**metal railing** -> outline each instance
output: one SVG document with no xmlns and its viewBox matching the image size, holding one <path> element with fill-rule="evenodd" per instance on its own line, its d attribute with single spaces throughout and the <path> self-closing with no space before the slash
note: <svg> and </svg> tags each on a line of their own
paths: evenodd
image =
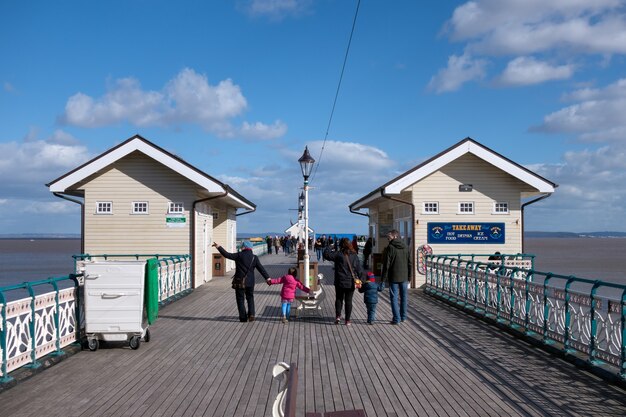
<svg viewBox="0 0 626 417">
<path fill-rule="evenodd" d="M 4 287 L 0 287 L 0 355 L 1 359 L 0 374 L 0 382 L 10 382 L 13 378 L 8 373 L 23 366 L 34 368 L 41 366 L 38 359 L 49 354 L 60 355 L 64 353 L 62 348 L 78 340 L 80 330 L 76 323 L 80 322 L 79 304 L 77 298 L 79 284 L 78 275 L 71 274 L 63 277 L 56 277 Z M 26 298 L 7 302 L 5 294 L 12 291 L 25 291 L 30 295 Z M 43 286 L 51 286 L 54 290 L 43 294 L 35 295 L 35 288 L 39 289 Z M 59 284 L 69 280 L 74 286 L 59 290 Z"/>
<path fill-rule="evenodd" d="M 82 290 L 83 276 L 83 263 L 89 261 L 133 258 L 137 260 L 144 259 L 157 259 L 157 267 L 159 294 L 159 304 L 165 304 L 176 300 L 191 291 L 191 257 L 187 255 L 99 255 L 81 254 L 73 256 L 77 273 L 62 277 L 55 277 L 0 288 L 0 383 L 6 383 L 13 379 L 8 373 L 25 366 L 36 368 L 41 366 L 39 359 L 49 354 L 62 355 L 64 347 L 81 340 L 81 331 L 84 326 L 84 307 L 80 299 Z M 13 294 L 27 292 L 28 296 L 12 301 L 7 301 L 6 293 Z M 53 291 L 40 294 L 35 292 L 46 286 L 51 286 Z M 67 286 L 67 281 L 73 285 L 69 288 L 60 289 L 59 286 Z"/>
<path fill-rule="evenodd" d="M 426 261 L 426 293 L 448 301 L 458 307 L 472 311 L 554 348 L 567 355 L 574 355 L 590 365 L 606 370 L 626 381 L 626 285 L 536 271 L 532 269 L 508 266 L 492 262 L 480 262 L 458 256 L 428 255 Z"/>
</svg>

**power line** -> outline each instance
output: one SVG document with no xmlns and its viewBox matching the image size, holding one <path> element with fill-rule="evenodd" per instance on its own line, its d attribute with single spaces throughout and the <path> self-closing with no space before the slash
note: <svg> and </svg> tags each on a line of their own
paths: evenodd
<svg viewBox="0 0 626 417">
<path fill-rule="evenodd" d="M 324 138 L 322 147 L 310 181 L 311 183 L 315 177 L 318 168 L 320 164 L 327 139 L 332 121 L 341 85 L 347 61 L 351 44 L 352 39 L 354 32 L 361 0 L 358 0 L 355 12 L 351 30 L 348 43 L 346 50 L 342 67 L 339 80 L 336 91 L 327 127 Z"/>
</svg>

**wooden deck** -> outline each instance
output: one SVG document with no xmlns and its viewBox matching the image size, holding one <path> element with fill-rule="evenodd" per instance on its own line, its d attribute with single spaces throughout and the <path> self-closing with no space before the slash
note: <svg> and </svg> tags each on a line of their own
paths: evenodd
<svg viewBox="0 0 626 417">
<path fill-rule="evenodd" d="M 96 352 L 83 351 L 0 394 L 0 416 L 271 416 L 271 406 L 278 389 L 277 381 L 272 380 L 271 369 L 278 362 L 297 362 L 299 370 L 298 408 L 301 415 L 306 411 L 327 411 L 364 408 L 369 416 L 626 416 L 626 391 L 569 364 L 425 295 L 417 289 L 411 292 L 409 321 L 397 326 L 387 324 L 391 316 L 387 291 L 382 292 L 375 325 L 368 326 L 361 294 L 355 294 L 353 326 L 334 325 L 334 295 L 331 264 L 320 265 L 328 294 L 323 306 L 322 317 L 306 317 L 285 325 L 280 322 L 279 286 L 265 286 L 260 277 L 256 288 L 257 322 L 239 323 L 230 278 L 219 278 L 195 291 L 186 298 L 161 309 L 158 321 L 151 328 L 152 340 L 135 351 L 126 346 L 104 345 Z M 262 261 L 272 277 L 283 275 L 295 260 L 280 254 L 263 256 Z"/>
</svg>

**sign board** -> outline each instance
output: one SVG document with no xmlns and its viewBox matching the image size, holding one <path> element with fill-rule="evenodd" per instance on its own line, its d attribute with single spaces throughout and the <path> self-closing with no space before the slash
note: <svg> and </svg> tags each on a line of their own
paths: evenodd
<svg viewBox="0 0 626 417">
<path fill-rule="evenodd" d="M 501 244 L 505 243 L 505 223 L 428 223 L 428 238 L 427 240 L 429 244 Z"/>
<path fill-rule="evenodd" d="M 166 227 L 171 228 L 181 228 L 185 227 L 186 223 L 186 218 L 184 214 L 168 214 L 166 217 Z"/>
</svg>

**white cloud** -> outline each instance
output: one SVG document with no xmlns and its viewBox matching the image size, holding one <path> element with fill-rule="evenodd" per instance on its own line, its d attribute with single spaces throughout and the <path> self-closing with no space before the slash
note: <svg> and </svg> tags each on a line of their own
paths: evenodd
<svg viewBox="0 0 626 417">
<path fill-rule="evenodd" d="M 456 91 L 466 82 L 484 78 L 486 71 L 486 61 L 481 59 L 476 59 L 466 54 L 459 56 L 453 55 L 448 58 L 448 66 L 438 72 L 438 74 L 432 77 L 428 85 L 428 89 L 432 90 L 438 93 Z"/>
<path fill-rule="evenodd" d="M 250 0 L 244 3 L 244 9 L 250 16 L 257 17 L 267 17 L 274 20 L 281 20 L 289 16 L 299 16 L 308 12 L 312 2 L 311 0 Z"/>
<path fill-rule="evenodd" d="M 575 68 L 571 65 L 553 66 L 546 62 L 540 61 L 532 57 L 518 57 L 509 62 L 506 68 L 498 80 L 499 85 L 519 86 L 536 84 L 551 80 L 569 79 L 573 74 Z"/>
<path fill-rule="evenodd" d="M 216 85 L 209 84 L 207 78 L 186 67 L 173 79 L 166 84 L 162 91 L 144 91 L 138 80 L 131 78 L 118 79 L 114 82 L 103 97 L 96 99 L 82 93 L 78 93 L 68 99 L 64 114 L 60 119 L 65 123 L 72 125 L 91 128 L 118 124 L 126 122 L 136 126 L 164 126 L 190 123 L 199 125 L 207 131 L 226 138 L 236 137 L 242 135 L 248 138 L 268 139 L 278 137 L 286 131 L 286 126 L 281 122 L 275 122 L 272 126 L 257 122 L 246 122 L 240 127 L 233 126 L 232 120 L 242 114 L 247 108 L 247 101 L 240 88 L 229 79 L 223 80 Z"/>
<path fill-rule="evenodd" d="M 626 111 L 626 79 L 622 79 L 602 89 L 584 88 L 568 94 L 563 98 L 567 100 L 579 102 L 556 111 L 544 117 L 543 124 L 532 129 L 536 131 L 555 133 L 572 133 L 577 134 L 579 139 L 585 141 L 621 141 L 626 143 L 626 119 L 624 115 Z"/>
<path fill-rule="evenodd" d="M 267 125 L 260 122 L 253 123 L 243 122 L 240 130 L 240 134 L 244 137 L 248 138 L 271 139 L 278 138 L 284 136 L 287 131 L 287 127 L 284 123 L 278 120 L 271 125 Z"/>
<path fill-rule="evenodd" d="M 0 176 L 9 180 L 0 182 L 0 195 L 11 197 L 27 195 L 46 195 L 47 191 L 44 185 L 66 171 L 87 161 L 90 156 L 86 147 L 78 144 L 70 145 L 55 143 L 49 140 L 36 140 L 28 142 L 8 142 L 0 143 Z"/>
<path fill-rule="evenodd" d="M 527 85 L 571 77 L 578 67 L 557 62 L 564 59 L 568 61 L 580 55 L 597 55 L 606 65 L 612 54 L 626 54 L 626 0 L 599 0 L 595 1 L 581 0 L 473 0 L 465 3 L 455 9 L 451 18 L 445 25 L 444 32 L 451 41 L 464 43 L 464 56 L 471 56 L 474 60 L 491 62 L 499 57 L 514 57 L 497 81 L 502 85 Z M 455 77 L 451 68 L 457 67 L 449 61 L 447 67 L 430 81 L 436 92 L 453 91 L 472 78 Z M 538 61 L 532 56 L 539 54 L 551 65 Z"/>
<path fill-rule="evenodd" d="M 452 40 L 459 41 L 468 41 L 470 52 L 491 55 L 529 54 L 548 50 L 557 47 L 568 47 L 575 51 L 589 53 L 626 53 L 626 24 L 623 13 L 624 0 L 599 0 L 590 2 L 586 0 L 555 0 L 547 2 L 543 0 L 474 0 L 466 3 L 456 8 L 446 28 Z"/>
<path fill-rule="evenodd" d="M 626 189 L 622 185 L 626 180 L 626 146 L 620 142 L 594 150 L 571 151 L 564 154 L 562 164 L 534 166 L 535 172 L 559 184 L 559 186 L 553 196 L 531 209 L 533 216 L 542 216 L 540 230 L 565 230 L 583 232 L 603 230 L 623 230 L 623 208 L 626 204 Z M 573 218 L 579 219 L 577 225 L 572 225 L 569 220 Z"/>
<path fill-rule="evenodd" d="M 21 209 L 26 213 L 46 215 L 51 214 L 51 215 L 60 214 L 72 214 L 76 212 L 76 204 L 71 202 L 62 200 L 56 201 L 27 201 L 23 204 Z"/>
</svg>

